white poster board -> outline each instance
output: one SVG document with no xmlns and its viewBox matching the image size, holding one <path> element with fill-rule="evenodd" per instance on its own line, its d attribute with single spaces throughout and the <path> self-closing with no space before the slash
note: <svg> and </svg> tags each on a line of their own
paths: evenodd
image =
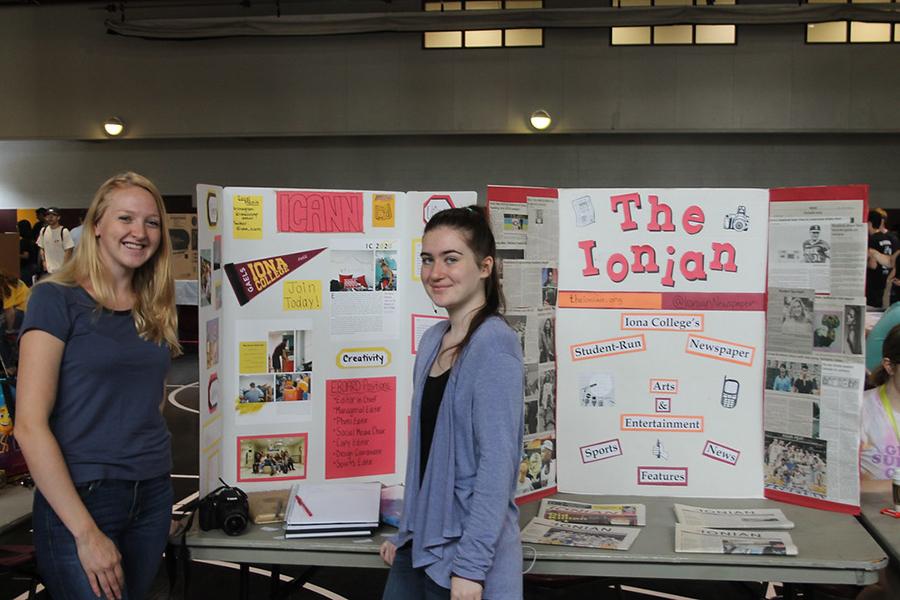
<svg viewBox="0 0 900 600">
<path fill-rule="evenodd" d="M 412 372 L 416 337 L 444 315 L 430 304 L 418 278 L 418 250 L 426 218 L 439 209 L 476 203 L 475 192 L 412 192 L 220 187 L 200 185 L 197 189 L 200 260 L 200 495 L 217 487 L 219 477 L 248 491 L 287 487 L 300 480 L 316 482 L 338 479 L 377 480 L 388 484 L 402 482 L 405 465 Z M 214 207 L 207 217 L 207 196 Z"/>
<path fill-rule="evenodd" d="M 558 478 L 560 492 L 722 497 L 761 497 L 763 470 L 761 450 L 768 190 L 756 189 L 571 189 L 559 191 L 559 285 L 557 327 L 558 392 Z"/>
</svg>

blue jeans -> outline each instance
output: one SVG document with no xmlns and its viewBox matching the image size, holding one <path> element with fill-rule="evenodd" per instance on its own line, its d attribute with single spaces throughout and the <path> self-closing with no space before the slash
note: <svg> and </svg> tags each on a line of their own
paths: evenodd
<svg viewBox="0 0 900 600">
<path fill-rule="evenodd" d="M 104 479 L 77 485 L 76 489 L 100 530 L 114 542 L 122 556 L 122 566 L 124 573 L 123 600 L 144 600 L 157 574 L 169 532 L 173 494 L 169 476 L 165 475 L 151 479 L 139 481 Z M 44 583 L 55 600 L 97 600 L 78 557 L 74 538 L 39 491 L 35 492 L 32 524 L 38 567 Z"/>
<path fill-rule="evenodd" d="M 412 568 L 411 547 L 406 546 L 397 550 L 393 563 L 391 567 L 382 600 L 450 600 L 450 590 L 440 586 L 427 575 L 424 568 Z"/>
</svg>

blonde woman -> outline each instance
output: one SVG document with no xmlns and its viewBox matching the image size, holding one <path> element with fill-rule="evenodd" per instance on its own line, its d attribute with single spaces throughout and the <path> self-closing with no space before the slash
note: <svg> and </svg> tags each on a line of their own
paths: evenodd
<svg viewBox="0 0 900 600">
<path fill-rule="evenodd" d="M 44 582 L 54 598 L 95 599 L 102 594 L 108 599 L 145 597 L 158 569 L 169 529 L 172 493 L 169 477 L 171 465 L 170 436 L 161 412 L 170 357 L 179 353 L 174 298 L 174 285 L 169 266 L 170 247 L 161 195 L 151 181 L 134 173 L 124 173 L 102 183 L 84 219 L 84 234 L 73 258 L 61 270 L 34 287 L 21 330 L 16 434 L 37 487 L 34 503 L 33 526 L 38 563 Z"/>
</svg>

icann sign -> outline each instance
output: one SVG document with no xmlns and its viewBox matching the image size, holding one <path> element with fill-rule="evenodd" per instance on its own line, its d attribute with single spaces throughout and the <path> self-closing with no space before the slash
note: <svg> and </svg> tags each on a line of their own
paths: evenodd
<svg viewBox="0 0 900 600">
<path fill-rule="evenodd" d="M 364 368 L 375 368 L 388 366 L 391 362 L 391 354 L 389 350 L 383 347 L 377 347 L 373 348 L 355 348 L 343 349 L 336 355 L 336 363 L 338 367 L 343 369 Z"/>
</svg>

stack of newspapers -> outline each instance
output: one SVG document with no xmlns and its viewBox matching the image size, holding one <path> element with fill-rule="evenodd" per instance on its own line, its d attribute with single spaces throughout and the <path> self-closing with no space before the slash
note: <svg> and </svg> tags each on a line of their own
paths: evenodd
<svg viewBox="0 0 900 600">
<path fill-rule="evenodd" d="M 377 482 L 367 483 L 349 483 L 332 482 L 320 484 L 298 483 L 292 487 L 285 518 L 285 539 L 297 538 L 349 536 L 369 536 L 378 525 L 381 484 Z"/>
<path fill-rule="evenodd" d="M 521 532 L 521 540 L 526 543 L 532 543 L 617 550 L 628 550 L 640 532 L 639 526 L 646 525 L 645 506 L 642 504 L 593 504 L 555 499 L 543 499 L 537 517 L 533 518 Z"/>
<path fill-rule="evenodd" d="M 794 523 L 788 520 L 780 509 L 751 509 L 723 508 L 715 509 L 675 504 L 676 521 L 675 552 L 731 554 L 779 555 L 796 555 L 798 551 L 789 533 L 783 531 L 794 528 Z"/>
</svg>

